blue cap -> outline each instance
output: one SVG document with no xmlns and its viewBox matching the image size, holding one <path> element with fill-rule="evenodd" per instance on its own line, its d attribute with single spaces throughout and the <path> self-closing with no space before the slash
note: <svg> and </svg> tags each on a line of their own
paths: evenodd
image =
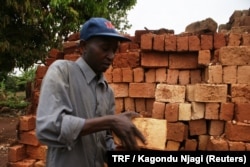
<svg viewBox="0 0 250 167">
<path fill-rule="evenodd" d="M 104 36 L 117 38 L 120 41 L 131 41 L 130 39 L 123 36 L 118 33 L 115 29 L 115 28 L 110 21 L 104 18 L 100 18 L 96 17 L 90 19 L 83 24 L 81 29 L 80 32 L 80 40 L 84 40 L 85 41 L 91 38 L 91 37 L 98 36 Z"/>
</svg>

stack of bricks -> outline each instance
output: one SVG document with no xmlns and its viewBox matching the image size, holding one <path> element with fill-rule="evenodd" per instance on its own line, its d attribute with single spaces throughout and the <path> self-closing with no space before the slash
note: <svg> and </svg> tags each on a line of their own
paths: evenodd
<svg viewBox="0 0 250 167">
<path fill-rule="evenodd" d="M 121 43 L 112 65 L 105 73 L 105 77 L 110 85 L 114 90 L 116 103 L 116 114 L 126 111 L 135 111 L 146 117 L 167 120 L 167 137 L 165 150 L 170 151 L 176 151 L 183 150 L 194 151 L 198 150 L 205 151 L 232 151 L 239 150 L 241 151 L 250 150 L 250 60 L 250 33 L 219 33 L 197 34 L 163 34 L 159 35 L 150 33 L 146 33 L 146 31 L 136 31 L 131 43 Z M 46 151 L 47 147 L 39 142 L 35 135 L 35 130 L 36 110 L 38 102 L 41 83 L 44 76 L 50 64 L 59 59 L 65 59 L 74 61 L 81 55 L 82 51 L 78 49 L 79 32 L 71 36 L 68 41 L 64 43 L 64 49 L 62 52 L 56 49 L 51 50 L 47 60 L 45 66 L 39 66 L 36 73 L 35 88 L 33 91 L 32 105 L 28 114 L 20 118 L 20 122 L 18 130 L 18 144 L 9 148 L 9 167 L 40 167 L 45 166 Z"/>
</svg>

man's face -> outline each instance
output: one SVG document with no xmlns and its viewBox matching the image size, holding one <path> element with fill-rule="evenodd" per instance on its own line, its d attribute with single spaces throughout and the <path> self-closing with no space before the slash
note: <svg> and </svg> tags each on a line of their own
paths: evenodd
<svg viewBox="0 0 250 167">
<path fill-rule="evenodd" d="M 85 50 L 86 54 L 84 56 L 85 61 L 86 61 L 93 70 L 97 73 L 105 72 L 109 67 L 112 63 L 114 58 L 115 52 L 117 51 L 118 45 L 119 43 L 117 39 L 110 37 L 92 37 L 92 38 L 88 40 L 85 44 Z"/>
</svg>

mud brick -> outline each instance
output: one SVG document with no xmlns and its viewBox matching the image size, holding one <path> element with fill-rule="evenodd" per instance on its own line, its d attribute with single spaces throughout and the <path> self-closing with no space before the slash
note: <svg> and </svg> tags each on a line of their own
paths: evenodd
<svg viewBox="0 0 250 167">
<path fill-rule="evenodd" d="M 205 75 L 205 80 L 208 82 L 206 83 L 211 83 L 218 84 L 222 83 L 222 66 L 220 65 L 210 65 L 206 68 Z"/>
<path fill-rule="evenodd" d="M 160 119 L 164 119 L 165 117 L 165 103 L 155 101 L 153 105 L 152 116 L 152 118 Z"/>
<path fill-rule="evenodd" d="M 145 82 L 150 83 L 154 83 L 156 79 L 156 73 L 155 69 L 151 68 L 152 69 L 148 69 L 145 73 Z"/>
<path fill-rule="evenodd" d="M 112 72 L 113 83 L 117 83 L 122 82 L 123 78 L 122 73 L 122 69 L 120 68 L 114 68 Z"/>
<path fill-rule="evenodd" d="M 198 56 L 198 63 L 199 65 L 203 65 L 206 66 L 210 64 L 211 60 L 211 55 L 210 50 L 201 50 L 197 53 L 199 53 Z"/>
<path fill-rule="evenodd" d="M 250 151 L 250 143 L 245 143 L 246 149 L 246 151 Z"/>
<path fill-rule="evenodd" d="M 246 144 L 243 142 L 234 142 L 228 141 L 229 147 L 229 151 L 246 151 Z"/>
<path fill-rule="evenodd" d="M 141 37 L 141 49 L 144 50 L 152 50 L 153 46 L 153 39 L 155 35 L 156 34 L 148 33 L 146 34 L 142 34 Z"/>
<path fill-rule="evenodd" d="M 120 43 L 119 48 L 119 53 L 125 53 L 129 51 L 130 44 L 127 42 L 122 42 L 124 43 Z"/>
<path fill-rule="evenodd" d="M 194 93 L 195 85 L 186 85 L 186 100 L 190 102 L 191 100 L 191 102 L 194 101 L 195 101 L 194 98 Z"/>
<path fill-rule="evenodd" d="M 221 103 L 221 105 L 219 117 L 220 120 L 229 121 L 233 119 L 234 113 L 234 103 Z"/>
<path fill-rule="evenodd" d="M 38 67 L 37 65 L 36 74 L 36 79 L 43 79 L 43 78 L 45 75 L 47 71 L 48 67 L 47 66 L 39 65 Z"/>
<path fill-rule="evenodd" d="M 34 167 L 46 167 L 46 162 L 42 160 L 39 160 L 35 162 Z"/>
<path fill-rule="evenodd" d="M 138 82 L 136 83 L 140 82 L 144 82 L 144 69 L 140 67 L 136 68 L 133 69 L 134 82 Z"/>
<path fill-rule="evenodd" d="M 197 102 L 226 102 L 227 98 L 227 85 L 223 84 L 219 84 L 215 85 L 211 84 L 195 84 L 194 93 L 194 100 Z"/>
<path fill-rule="evenodd" d="M 65 53 L 66 54 L 79 52 L 80 48 L 79 46 L 79 42 L 77 41 L 66 41 L 68 42 L 64 42 L 63 45 L 63 53 Z"/>
<path fill-rule="evenodd" d="M 8 148 L 8 161 L 11 162 L 16 162 L 21 160 L 27 157 L 26 153 L 25 152 L 26 150 L 24 145 L 22 144 L 17 144 L 19 145 L 15 145 Z"/>
<path fill-rule="evenodd" d="M 185 137 L 186 137 L 187 129 L 185 124 L 181 122 L 171 123 L 168 122 L 167 125 L 168 129 L 167 127 L 167 140 L 170 140 L 180 142 L 184 141 Z"/>
<path fill-rule="evenodd" d="M 42 160 L 46 160 L 47 148 L 47 146 L 43 145 L 37 146 L 33 146 L 27 145 L 26 152 L 29 158 Z"/>
<path fill-rule="evenodd" d="M 41 91 L 35 90 L 32 92 L 32 104 L 37 105 L 38 105 L 40 92 Z"/>
<path fill-rule="evenodd" d="M 196 102 L 192 102 L 191 105 L 192 105 L 191 120 L 203 119 L 205 114 L 205 105 L 204 103 Z"/>
<path fill-rule="evenodd" d="M 206 103 L 205 106 L 205 119 L 219 119 L 219 111 L 220 105 L 219 103 L 209 102 L 211 103 Z"/>
<path fill-rule="evenodd" d="M 40 144 L 37 138 L 36 139 L 36 135 L 35 130 L 30 130 L 32 131 L 25 131 L 24 133 L 24 131 L 19 134 L 20 140 L 19 138 L 19 143 L 24 144 L 35 146 L 38 146 Z"/>
<path fill-rule="evenodd" d="M 206 151 L 208 141 L 210 136 L 208 135 L 199 135 L 198 138 L 198 150 L 202 151 Z"/>
<path fill-rule="evenodd" d="M 155 99 L 153 98 L 149 98 L 145 99 L 146 103 L 146 111 L 149 117 L 150 116 L 151 118 L 152 115 L 153 105 L 155 101 Z"/>
<path fill-rule="evenodd" d="M 35 166 L 34 166 L 36 161 L 35 159 L 31 159 L 27 158 L 28 159 L 24 159 L 20 161 L 16 162 L 8 162 L 7 166 L 10 167 L 37 167 Z"/>
<path fill-rule="evenodd" d="M 19 130 L 23 131 L 27 131 L 35 129 L 36 122 L 35 117 L 34 115 L 23 115 L 25 116 L 21 116 L 19 120 Z"/>
<path fill-rule="evenodd" d="M 242 34 L 242 45 L 245 46 L 250 46 L 250 34 L 248 33 L 244 33 L 246 34 Z"/>
<path fill-rule="evenodd" d="M 233 141 L 246 142 L 250 142 L 250 124 L 243 123 L 239 122 L 233 124 L 231 121 L 229 121 L 226 123 L 225 130 L 225 134 L 228 140 Z"/>
<path fill-rule="evenodd" d="M 63 57 L 63 52 L 60 51 L 60 50 L 53 48 L 49 51 L 49 57 L 52 58 L 59 59 L 63 59 L 64 55 Z"/>
<path fill-rule="evenodd" d="M 115 114 L 119 114 L 123 112 L 124 110 L 124 99 L 122 98 L 115 98 L 115 107 L 116 105 L 115 110 Z"/>
<path fill-rule="evenodd" d="M 232 102 L 239 103 L 250 103 L 250 96 L 249 98 L 250 90 L 250 85 L 246 84 L 232 84 L 231 87 L 231 98 Z"/>
<path fill-rule="evenodd" d="M 182 51 L 188 51 L 188 45 L 189 39 L 188 41 L 188 36 L 177 36 L 177 51 L 181 52 Z"/>
<path fill-rule="evenodd" d="M 122 68 L 122 82 L 133 82 L 133 70 L 130 68 Z"/>
<path fill-rule="evenodd" d="M 178 84 L 179 70 L 169 69 L 167 71 L 167 83 L 170 84 Z"/>
<path fill-rule="evenodd" d="M 213 48 L 213 35 L 201 35 L 200 39 L 201 37 L 201 50 L 212 50 Z"/>
<path fill-rule="evenodd" d="M 211 136 L 208 141 L 207 146 L 207 151 L 229 151 L 229 147 L 228 142 L 227 140 L 219 137 L 217 138 Z"/>
<path fill-rule="evenodd" d="M 214 42 L 214 49 L 218 49 L 222 47 L 226 46 L 226 38 L 224 34 L 222 33 L 214 33 L 214 38 L 213 36 Z"/>
<path fill-rule="evenodd" d="M 167 141 L 165 150 L 168 151 L 179 151 L 179 150 L 181 143 L 176 141 Z"/>
<path fill-rule="evenodd" d="M 135 111 L 135 103 L 134 98 L 127 97 L 125 98 L 124 99 L 124 103 L 125 111 Z"/>
<path fill-rule="evenodd" d="M 189 134 L 192 136 L 199 135 L 203 135 L 207 133 L 207 128 L 206 121 L 205 119 L 201 119 L 199 120 L 193 120 L 189 121 Z"/>
<path fill-rule="evenodd" d="M 202 82 L 201 81 L 201 71 L 199 70 L 190 70 L 190 80 L 191 84 L 194 84 Z"/>
<path fill-rule="evenodd" d="M 129 48 L 130 52 L 132 50 L 139 50 L 140 48 L 139 44 L 134 42 L 128 42 L 129 44 Z"/>
<path fill-rule="evenodd" d="M 189 51 L 199 51 L 201 47 L 200 44 L 200 39 L 198 35 L 191 35 L 193 36 L 189 36 L 188 39 L 188 43 Z"/>
<path fill-rule="evenodd" d="M 185 92 L 186 88 L 185 86 L 175 85 L 161 84 L 157 84 L 157 89 L 156 87 L 155 95 L 156 101 L 163 102 L 168 102 L 173 103 L 178 102 L 183 103 L 185 100 Z"/>
<path fill-rule="evenodd" d="M 236 76 L 237 70 L 237 66 L 224 66 L 223 69 L 223 83 L 234 84 L 236 83 Z"/>
<path fill-rule="evenodd" d="M 34 88 L 34 89 L 39 90 L 41 89 L 42 81 L 42 79 L 35 79 Z"/>
<path fill-rule="evenodd" d="M 70 35 L 67 37 L 67 41 L 76 41 L 80 39 L 80 32 L 75 32 L 77 33 L 74 33 Z"/>
<path fill-rule="evenodd" d="M 165 49 L 165 34 L 161 34 L 163 35 L 155 35 L 153 41 L 153 50 L 160 51 L 164 51 Z"/>
<path fill-rule="evenodd" d="M 179 73 L 179 84 L 181 85 L 185 85 L 190 84 L 190 70 L 180 70 Z"/>
<path fill-rule="evenodd" d="M 164 52 L 165 53 L 159 52 L 144 52 L 142 53 L 141 54 L 141 66 L 146 67 L 168 67 L 168 54 Z"/>
<path fill-rule="evenodd" d="M 187 151 L 196 151 L 198 143 L 196 139 L 189 139 L 185 140 L 185 145 L 184 150 Z"/>
<path fill-rule="evenodd" d="M 165 51 L 176 51 L 177 49 L 177 37 L 175 35 L 171 34 L 166 34 L 165 39 Z"/>
<path fill-rule="evenodd" d="M 135 98 L 135 111 L 139 113 L 142 113 L 146 111 L 146 107 L 145 100 L 144 98 Z"/>
<path fill-rule="evenodd" d="M 129 52 L 127 53 L 117 53 L 114 58 L 113 63 L 113 67 L 116 68 L 134 68 L 139 67 L 140 63 L 140 56 L 139 52 Z"/>
<path fill-rule="evenodd" d="M 247 123 L 250 123 L 250 113 L 249 111 L 250 107 L 250 103 L 236 103 L 235 106 L 235 117 L 236 121 Z"/>
<path fill-rule="evenodd" d="M 103 73 L 105 77 L 105 78 L 108 83 L 112 83 L 113 81 L 113 74 L 112 76 L 113 72 L 113 67 L 111 66 Z"/>
<path fill-rule="evenodd" d="M 223 134 L 224 130 L 224 128 L 225 122 L 220 120 L 211 120 L 209 124 L 209 128 L 208 131 L 209 135 L 214 136 L 219 136 Z"/>
<path fill-rule="evenodd" d="M 180 103 L 179 105 L 179 109 L 178 120 L 183 121 L 187 121 L 191 120 L 191 104 L 189 103 Z"/>
<path fill-rule="evenodd" d="M 219 59 L 222 65 L 249 65 L 250 63 L 250 46 L 226 46 L 228 47 L 224 47 L 220 48 L 219 53 Z"/>
<path fill-rule="evenodd" d="M 241 43 L 241 34 L 237 33 L 230 33 L 229 36 L 228 42 L 228 46 L 239 46 Z"/>
<path fill-rule="evenodd" d="M 156 82 L 160 82 L 161 83 L 162 82 L 166 82 L 167 80 L 167 73 L 166 68 L 157 68 L 155 72 L 156 74 L 155 82 L 156 80 Z"/>
<path fill-rule="evenodd" d="M 111 83 L 110 85 L 114 92 L 114 94 L 116 98 L 121 97 L 128 97 L 129 84 L 127 83 Z"/>
<path fill-rule="evenodd" d="M 169 122 L 177 122 L 178 120 L 179 107 L 179 103 L 166 103 L 165 108 L 165 119 Z"/>
<path fill-rule="evenodd" d="M 238 66 L 237 75 L 237 83 L 240 84 L 250 84 L 250 67 L 249 65 L 247 66 Z"/>
<path fill-rule="evenodd" d="M 64 57 L 65 60 L 76 61 L 81 55 L 77 53 L 68 53 L 70 54 L 65 54 Z"/>
<path fill-rule="evenodd" d="M 148 31 L 146 30 L 136 30 L 134 34 L 135 35 L 134 38 L 134 42 L 139 43 L 141 43 L 141 36 L 144 34 L 148 34 Z"/>
<path fill-rule="evenodd" d="M 129 86 L 129 97 L 140 98 L 154 98 L 156 86 L 155 87 L 155 83 L 130 83 Z"/>
<path fill-rule="evenodd" d="M 198 53 L 173 53 L 169 55 L 169 68 L 172 69 L 196 69 L 198 66 Z"/>
</svg>

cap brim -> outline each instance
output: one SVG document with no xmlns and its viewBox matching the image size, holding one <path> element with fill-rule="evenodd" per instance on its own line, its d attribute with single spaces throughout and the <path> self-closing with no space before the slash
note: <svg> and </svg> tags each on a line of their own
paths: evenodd
<svg viewBox="0 0 250 167">
<path fill-rule="evenodd" d="M 119 34 L 109 33 L 97 33 L 91 37 L 96 36 L 112 37 L 118 39 L 118 41 L 125 42 L 129 42 L 132 40 L 128 38 L 120 35 Z"/>
</svg>

